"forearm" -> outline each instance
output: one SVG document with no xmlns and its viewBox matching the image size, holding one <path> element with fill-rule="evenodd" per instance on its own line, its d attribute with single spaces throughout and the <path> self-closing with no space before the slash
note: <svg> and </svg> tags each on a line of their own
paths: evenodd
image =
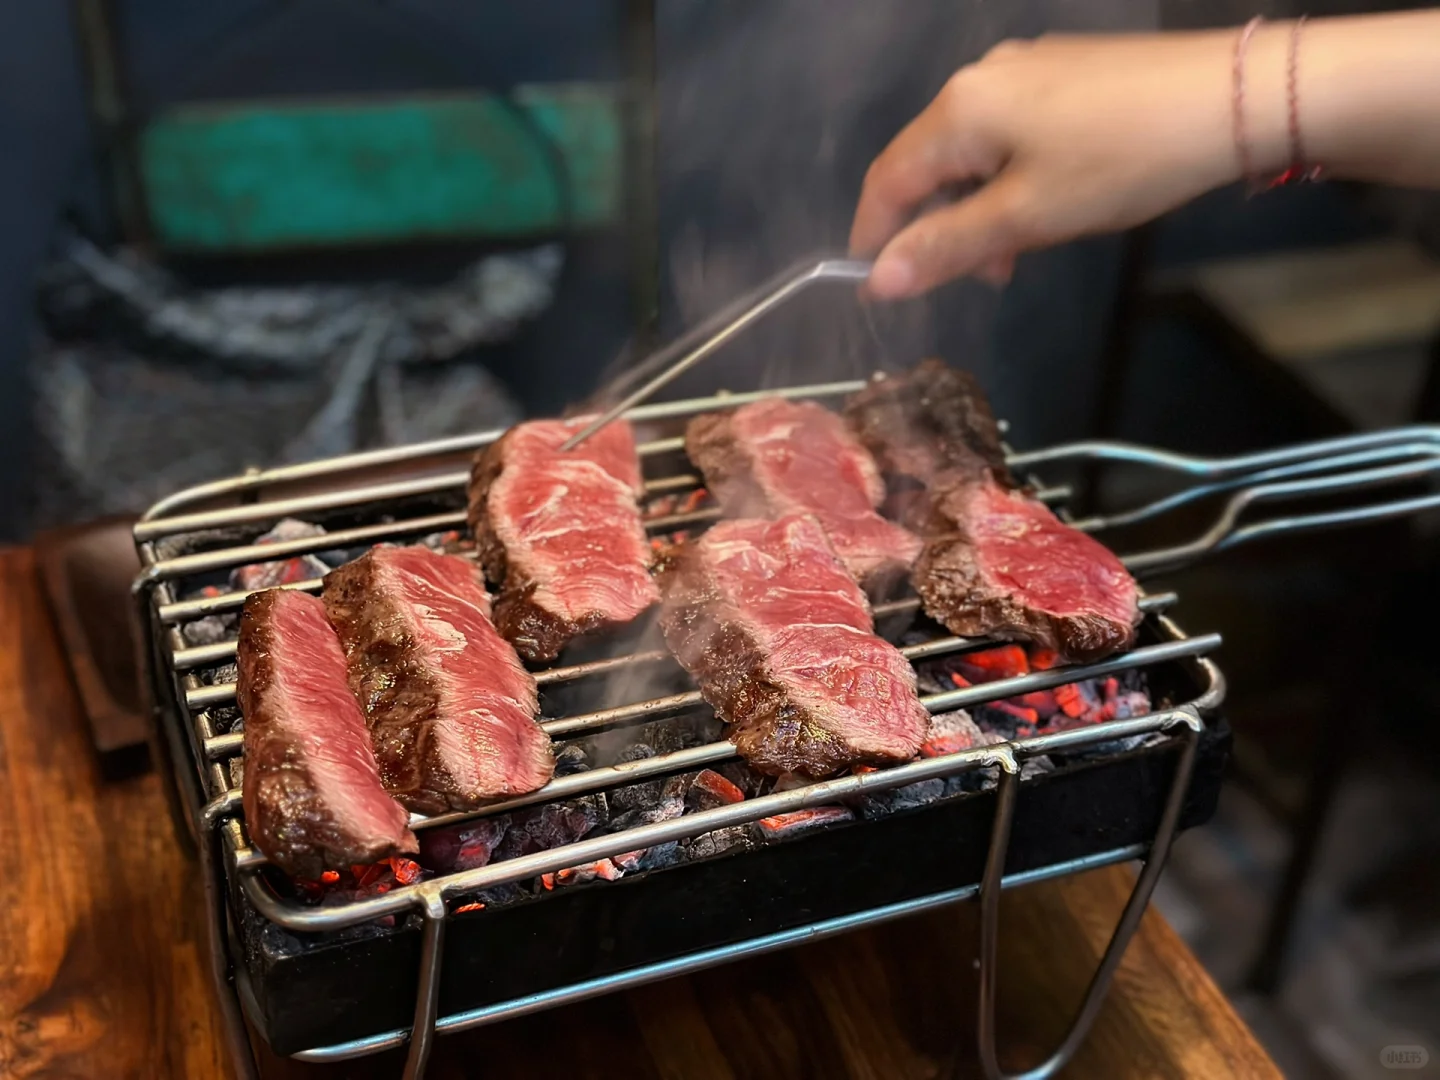
<svg viewBox="0 0 1440 1080">
<path fill-rule="evenodd" d="M 1319 163 L 1330 177 L 1440 189 L 1440 8 L 1427 11 L 1314 20 L 1305 25 L 1298 45 L 1296 100 L 1305 155 L 1311 163 Z M 1263 24 L 1251 41 L 1246 64 L 1246 135 L 1250 139 L 1256 169 L 1271 175 L 1290 164 L 1286 75 L 1290 24 Z"/>
</svg>

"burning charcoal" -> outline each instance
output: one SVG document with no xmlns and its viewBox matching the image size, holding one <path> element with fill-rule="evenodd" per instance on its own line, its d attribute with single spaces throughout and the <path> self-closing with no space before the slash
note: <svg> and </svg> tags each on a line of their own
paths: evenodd
<svg viewBox="0 0 1440 1080">
<path fill-rule="evenodd" d="M 706 810 L 719 806 L 744 801 L 746 793 L 739 787 L 720 773 L 707 769 L 696 775 L 687 794 L 687 805 L 694 810 Z"/>
<path fill-rule="evenodd" d="M 228 639 L 236 629 L 235 619 L 212 615 L 184 624 L 180 630 L 188 646 L 199 646 L 217 644 Z"/>
<path fill-rule="evenodd" d="M 663 780 L 656 779 L 627 785 L 612 790 L 609 794 L 609 802 L 614 811 L 621 814 L 655 805 L 662 797 Z M 622 764 L 656 757 L 656 751 L 646 744 L 636 743 L 627 747 L 619 754 L 617 763 Z"/>
<path fill-rule="evenodd" d="M 554 884 L 561 886 L 586 883 L 598 879 L 608 881 L 618 880 L 626 872 L 609 859 L 601 859 L 591 863 L 560 870 L 554 876 Z"/>
<path fill-rule="evenodd" d="M 731 851 L 737 851 L 747 849 L 753 845 L 749 829 L 744 825 L 711 831 L 681 843 L 686 858 L 693 860 L 705 859 Z"/>
<path fill-rule="evenodd" d="M 760 794 L 764 785 L 764 777 L 741 760 L 727 763 L 719 767 L 718 771 L 727 779 L 743 792 L 746 798 L 754 797 Z"/>
<path fill-rule="evenodd" d="M 237 568 L 231 573 L 230 584 L 233 589 L 251 591 L 323 577 L 332 566 L 317 554 L 306 554 L 280 561 L 246 565 Z M 282 519 L 272 530 L 257 539 L 256 544 L 269 544 L 325 535 L 323 527 L 294 519 Z"/>
<path fill-rule="evenodd" d="M 826 806 L 805 809 L 761 819 L 757 824 L 760 835 L 767 842 L 792 838 L 832 824 L 853 819 L 855 814 L 845 806 Z"/>
<path fill-rule="evenodd" d="M 986 734 L 996 736 L 992 741 L 1012 741 L 1033 736 L 1035 732 L 1035 726 L 1013 711 L 995 707 L 998 703 L 991 703 L 975 707 L 972 714 L 977 725 Z"/>
<path fill-rule="evenodd" d="M 419 543 L 436 551 L 445 554 L 453 553 L 464 546 L 462 533 L 457 530 L 452 530 L 443 532 L 431 533 L 421 538 Z"/>
<path fill-rule="evenodd" d="M 865 819 L 869 820 L 885 816 L 898 811 L 913 809 L 934 802 L 945 795 L 945 781 L 939 778 L 910 784 L 900 788 L 882 792 L 864 794 L 853 800 L 852 804 Z"/>
<path fill-rule="evenodd" d="M 985 683 L 1030 673 L 1029 659 L 1024 649 L 1019 645 L 1011 644 L 969 653 L 958 654 L 949 660 L 953 670 L 957 671 L 973 683 Z"/>
<path fill-rule="evenodd" d="M 611 820 L 608 831 L 614 833 L 646 825 L 654 824 L 680 817 L 684 813 L 685 805 L 682 798 L 663 799 L 659 804 L 652 807 L 632 810 L 617 816 Z M 654 864 L 668 858 L 668 853 L 657 850 L 653 859 L 646 859 L 651 849 L 640 849 L 614 857 L 614 861 L 623 868 L 648 869 L 655 868 Z M 661 848 L 673 848 L 674 843 L 657 846 Z"/>
<path fill-rule="evenodd" d="M 214 685 L 232 683 L 236 683 L 239 678 L 238 664 L 229 663 L 202 673 L 202 681 L 208 685 Z"/>
<path fill-rule="evenodd" d="M 953 712 L 938 714 L 931 717 L 929 731 L 920 751 L 923 757 L 937 757 L 1003 741 L 1002 737 L 982 731 L 965 710 L 958 710 Z"/>
<path fill-rule="evenodd" d="M 508 830 L 510 819 L 504 816 L 487 818 L 453 827 L 426 830 L 419 833 L 420 847 L 420 860 L 427 868 L 440 872 L 448 872 L 471 869 L 487 865 Z"/>
<path fill-rule="evenodd" d="M 608 818 L 608 808 L 602 792 L 561 803 L 552 803 L 536 808 L 519 811 L 512 815 L 509 829 L 492 856 L 494 862 L 530 854 L 577 841 L 604 824 Z"/>
<path fill-rule="evenodd" d="M 585 750 L 579 745 L 573 743 L 563 747 L 556 752 L 554 774 L 559 777 L 589 770 L 590 766 Z"/>
<path fill-rule="evenodd" d="M 667 517 L 675 513 L 679 496 L 673 494 L 657 496 L 646 503 L 642 515 L 646 519 L 661 517 Z"/>
</svg>

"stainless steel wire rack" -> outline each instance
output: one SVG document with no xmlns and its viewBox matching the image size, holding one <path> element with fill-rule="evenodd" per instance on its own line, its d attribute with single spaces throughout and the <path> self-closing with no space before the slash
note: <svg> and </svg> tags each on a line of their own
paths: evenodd
<svg viewBox="0 0 1440 1080">
<path fill-rule="evenodd" d="M 1166 614 L 1174 594 L 1147 594 L 1141 600 L 1152 642 L 1098 663 L 1060 668 L 931 695 L 923 703 L 935 714 L 1162 663 L 1184 663 L 1200 689 L 1194 698 L 1147 715 L 1003 743 L 786 790 L 394 888 L 385 894 L 322 907 L 283 897 L 266 882 L 264 856 L 250 843 L 230 762 L 242 753 L 243 735 L 216 727 L 215 710 L 234 705 L 235 685 L 204 676 L 235 659 L 234 636 L 197 646 L 182 633 L 187 623 L 239 610 L 247 593 L 223 587 L 193 596 L 195 582 L 216 582 L 237 567 L 463 529 L 468 457 L 504 433 L 489 432 L 241 475 L 181 492 L 152 507 L 134 528 L 143 568 L 133 592 L 156 719 L 154 750 L 174 779 L 172 808 L 180 831 L 196 843 L 206 888 L 212 966 L 235 1058 L 243 1071 L 254 1068 L 236 985 L 245 981 L 226 948 L 227 883 L 276 926 L 300 933 L 337 929 L 418 912 L 423 928 L 413 1025 L 336 1045 L 314 1047 L 294 1055 L 309 1062 L 342 1060 L 409 1043 L 406 1076 L 422 1074 L 434 1037 L 806 941 L 978 895 L 981 905 L 979 1048 L 987 1075 L 1001 1078 L 994 1026 L 998 897 L 1004 887 L 1140 857 L 1145 866 L 1067 1038 L 1034 1076 L 1049 1076 L 1069 1059 L 1085 1036 L 1165 862 L 1194 767 L 1197 741 L 1225 695 L 1224 679 L 1207 657 L 1221 642 L 1217 635 L 1186 636 Z M 457 917 L 456 901 L 479 890 L 777 815 L 977 770 L 994 770 L 998 777 L 988 859 L 978 884 L 734 942 L 456 1014 L 437 1015 L 446 929 Z M 1084 443 L 1009 457 L 1020 474 L 1083 462 L 1119 462 L 1173 475 L 1183 487 L 1134 511 L 1074 522 L 1092 533 L 1145 521 L 1206 497 L 1224 498 L 1213 527 L 1184 545 L 1130 555 L 1123 560 L 1138 575 L 1159 572 L 1261 537 L 1406 515 L 1440 505 L 1440 494 L 1406 492 L 1382 502 L 1249 522 L 1251 508 L 1313 496 L 1347 495 L 1389 485 L 1427 483 L 1440 469 L 1440 429 L 1410 428 L 1223 459 L 1198 458 L 1117 443 Z M 1073 752 L 1146 734 L 1165 737 L 1177 756 L 1173 777 L 1151 842 L 1008 876 L 1004 872 L 1024 762 L 1042 755 Z M 639 406 L 625 415 L 647 439 L 640 448 L 650 494 L 684 493 L 701 484 L 682 461 L 683 440 L 662 430 L 695 415 L 771 395 L 833 400 L 865 385 L 852 381 Z M 541 790 L 471 812 L 411 817 L 412 829 L 423 830 L 731 761 L 734 745 L 721 741 L 555 778 Z M 703 708 L 698 691 L 690 691 L 542 719 L 542 727 L 557 741 Z M 650 650 L 536 671 L 540 687 L 584 686 L 626 669 L 674 664 L 664 650 Z M 348 521 L 320 536 L 259 545 L 255 538 L 284 517 Z M 903 650 L 912 663 L 992 646 L 994 642 L 935 634 Z M 702 528 L 719 513 L 710 507 L 647 520 L 652 535 Z M 917 611 L 911 598 L 876 606 L 877 619 Z M 1037 496 L 1062 509 L 1069 491 L 1037 483 Z M 281 586 L 318 592 L 319 578 Z"/>
</svg>

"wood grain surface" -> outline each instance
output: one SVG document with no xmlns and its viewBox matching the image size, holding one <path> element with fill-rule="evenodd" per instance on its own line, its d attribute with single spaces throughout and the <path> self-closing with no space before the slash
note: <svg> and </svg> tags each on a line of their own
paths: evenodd
<svg viewBox="0 0 1440 1080">
<path fill-rule="evenodd" d="M 231 1076 L 204 958 L 202 914 L 196 871 L 176 846 L 155 775 L 107 784 L 99 778 L 28 550 L 0 551 L 0 913 L 0 1077 L 223 1078 Z M 554 1075 L 570 1078 L 931 1078 L 975 1076 L 975 905 L 961 905 L 848 936 L 439 1041 L 429 1074 L 437 1080 L 482 1076 L 489 1080 Z M 1082 1077 L 1276 1077 L 1274 1065 L 1170 927 L 1152 910 L 1132 944 L 1094 1030 L 1067 1075 Z M 1128 894 L 1132 874 L 1119 867 L 1008 893 L 1002 906 L 1001 1057 L 1012 1069 L 1035 1063 L 1058 1041 Z M 264 1076 L 289 1078 L 390 1077 L 399 1075 L 400 1054 L 323 1067 L 277 1059 L 260 1048 Z"/>
</svg>

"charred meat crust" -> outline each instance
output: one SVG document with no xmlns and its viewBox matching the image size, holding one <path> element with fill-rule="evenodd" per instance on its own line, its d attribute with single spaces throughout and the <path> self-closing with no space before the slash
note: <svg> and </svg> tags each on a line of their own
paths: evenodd
<svg viewBox="0 0 1440 1080">
<path fill-rule="evenodd" d="M 490 523 L 488 511 L 488 499 L 491 487 L 503 471 L 503 450 L 508 434 L 477 453 L 472 469 L 467 509 L 467 517 L 475 538 L 479 563 L 485 576 L 490 582 L 498 584 L 504 582 L 507 572 L 507 559 L 504 547 Z"/>
<path fill-rule="evenodd" d="M 264 716 L 266 698 L 277 678 L 270 610 L 281 594 L 279 590 L 268 590 L 250 595 L 242 609 L 237 654 L 238 671 L 237 700 L 246 722 L 244 732 L 245 781 L 242 786 L 247 829 L 257 847 L 280 869 L 293 876 L 317 880 L 326 868 L 373 863 L 396 854 L 414 854 L 419 850 L 415 839 L 408 831 L 399 843 L 384 842 L 366 843 L 346 831 L 320 799 L 308 773 L 307 765 L 292 740 L 270 736 Z"/>
<path fill-rule="evenodd" d="M 911 455 L 917 454 L 935 470 L 958 469 L 974 474 L 985 469 L 1006 489 L 1017 486 L 1007 466 L 997 423 L 982 388 L 972 375 L 933 358 L 923 361 L 909 372 L 873 381 L 846 401 L 843 414 L 892 486 L 892 497 L 903 499 L 906 489 L 931 482 L 926 465 Z"/>
<path fill-rule="evenodd" d="M 531 600 L 536 587 L 533 583 L 507 583 L 494 601 L 493 621 L 503 637 L 509 641 L 521 658 L 533 663 L 554 661 L 570 641 L 577 637 L 616 625 L 599 612 L 592 612 L 589 617 L 575 621 L 565 620 Z"/>
<path fill-rule="evenodd" d="M 793 771 L 819 780 L 852 765 L 880 765 L 894 762 L 893 756 L 862 756 L 791 701 L 786 691 L 768 676 L 764 649 L 740 627 L 715 618 L 722 601 L 709 585 L 696 548 L 685 544 L 667 551 L 656 572 L 667 600 L 660 621 L 668 647 L 698 682 L 702 696 L 729 725 L 728 736 L 747 763 L 772 776 Z"/>
<path fill-rule="evenodd" d="M 467 803 L 452 804 L 451 794 L 456 787 L 440 754 L 437 742 L 429 737 L 439 713 L 440 689 L 424 665 L 413 662 L 411 637 L 385 609 L 384 591 L 375 586 L 376 564 L 364 556 L 331 572 L 325 579 L 323 597 L 332 626 L 336 628 L 347 659 L 351 687 L 369 723 L 382 783 L 410 811 L 428 814 L 470 808 Z"/>
<path fill-rule="evenodd" d="M 750 454 L 735 436 L 731 412 L 717 412 L 698 415 L 687 424 L 684 439 L 686 456 L 703 472 L 706 485 L 727 508 L 729 516 L 766 516 L 773 512 L 768 499 L 749 469 Z"/>
</svg>

